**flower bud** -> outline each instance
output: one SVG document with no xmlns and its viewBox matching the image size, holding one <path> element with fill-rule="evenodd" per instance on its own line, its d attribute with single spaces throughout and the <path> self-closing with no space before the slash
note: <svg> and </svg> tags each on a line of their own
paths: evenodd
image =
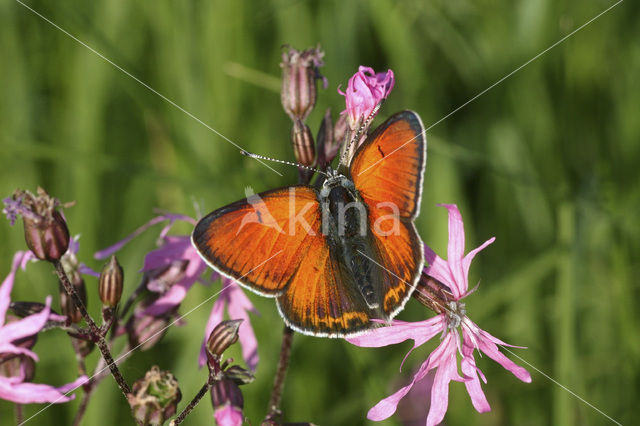
<svg viewBox="0 0 640 426">
<path fill-rule="evenodd" d="M 312 166 L 315 161 L 315 153 L 313 137 L 308 126 L 299 119 L 294 119 L 294 124 L 291 133 L 292 144 L 296 160 L 299 163 L 308 166 Z"/>
<path fill-rule="evenodd" d="M 123 270 L 117 260 L 116 256 L 112 255 L 108 263 L 103 268 L 99 278 L 99 295 L 103 304 L 110 307 L 115 307 L 120 300 L 123 289 L 123 281 L 124 277 Z"/>
<path fill-rule="evenodd" d="M 72 323 L 77 323 L 81 321 L 82 315 L 79 309 L 73 300 L 72 296 L 68 294 L 62 284 L 60 282 L 60 306 L 63 315 L 67 316 Z M 74 287 L 76 292 L 85 306 L 87 305 L 87 296 L 85 284 L 83 278 L 77 270 L 67 271 L 67 272 L 71 285 Z"/>
<path fill-rule="evenodd" d="M 443 284 L 431 277 L 423 273 L 420 278 L 417 284 L 416 289 L 412 294 L 417 301 L 438 314 L 445 312 L 447 304 L 454 299 L 447 286 Z"/>
<path fill-rule="evenodd" d="M 35 362 L 31 357 L 24 355 L 20 355 L 6 354 L 6 358 L 1 356 L 0 357 L 0 376 L 8 378 L 19 378 L 19 382 L 31 382 L 35 374 Z"/>
<path fill-rule="evenodd" d="M 318 68 L 323 65 L 322 58 L 325 54 L 318 48 L 313 48 L 301 52 L 290 47 L 288 51 L 283 53 L 281 66 L 283 70 L 283 79 L 281 93 L 281 99 L 284 110 L 292 120 L 298 119 L 305 120 L 315 105 L 317 95 L 316 80 L 319 76 Z"/>
<path fill-rule="evenodd" d="M 39 313 L 47 306 L 43 303 L 38 302 L 34 302 L 14 301 L 16 302 L 11 302 L 9 307 L 14 314 L 21 318 L 23 318 L 35 314 Z M 52 310 L 51 312 L 55 314 Z"/>
<path fill-rule="evenodd" d="M 69 233 L 65 220 L 59 212 L 53 211 L 50 217 L 43 220 L 35 220 L 27 217 L 23 217 L 25 235 L 25 239 L 28 247 L 38 259 L 52 261 L 60 259 L 68 249 L 70 237 Z"/>
<path fill-rule="evenodd" d="M 218 359 L 226 349 L 238 340 L 238 330 L 243 320 L 228 320 L 220 322 L 212 331 L 207 341 L 207 352 L 209 358 L 214 357 Z"/>
<path fill-rule="evenodd" d="M 212 404 L 215 412 L 214 416 L 218 425 L 223 426 L 228 426 L 242 425 L 244 418 L 242 411 L 244 403 L 242 394 L 238 386 L 232 380 L 224 379 L 220 381 L 216 381 L 212 387 L 210 392 Z"/>
<path fill-rule="evenodd" d="M 249 371 L 237 365 L 232 365 L 224 370 L 224 374 L 226 378 L 234 381 L 238 385 L 243 385 L 251 383 L 255 380 L 255 376 Z"/>
<path fill-rule="evenodd" d="M 165 316 L 157 317 L 145 315 L 146 316 L 138 316 L 133 314 L 128 321 L 126 325 L 126 329 L 129 339 L 129 343 L 132 348 L 137 348 L 142 351 L 146 351 L 154 346 L 159 342 L 166 333 L 166 329 L 170 322 L 170 316 Z"/>
<path fill-rule="evenodd" d="M 133 415 L 136 421 L 144 425 L 160 425 L 175 414 L 177 409 L 177 405 L 181 399 L 181 392 L 179 388 L 177 379 L 169 371 L 161 371 L 157 366 L 153 366 L 150 371 L 146 373 L 144 378 L 138 380 L 133 384 L 132 393 L 128 395 L 128 400 L 132 410 Z"/>
</svg>

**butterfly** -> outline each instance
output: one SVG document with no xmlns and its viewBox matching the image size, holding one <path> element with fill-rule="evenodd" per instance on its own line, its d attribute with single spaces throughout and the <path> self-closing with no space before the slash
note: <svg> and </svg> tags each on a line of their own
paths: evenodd
<svg viewBox="0 0 640 426">
<path fill-rule="evenodd" d="M 262 295 L 275 298 L 279 312 L 288 326 L 304 334 L 325 337 L 344 337 L 356 334 L 377 325 L 372 319 L 389 320 L 402 310 L 420 276 L 424 263 L 423 245 L 413 222 L 418 215 L 426 157 L 426 141 L 424 127 L 418 115 L 411 111 L 403 111 L 393 115 L 371 133 L 357 149 L 348 164 L 341 163 L 336 171 L 329 168 L 321 185 L 299 185 L 275 189 L 257 194 L 247 194 L 246 198 L 213 211 L 198 222 L 192 234 L 192 243 L 209 266 L 247 288 Z"/>
</svg>

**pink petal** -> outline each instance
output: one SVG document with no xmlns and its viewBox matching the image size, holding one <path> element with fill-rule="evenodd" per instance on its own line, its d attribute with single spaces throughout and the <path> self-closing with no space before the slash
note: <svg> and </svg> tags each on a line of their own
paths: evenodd
<svg viewBox="0 0 640 426">
<path fill-rule="evenodd" d="M 471 251 L 465 256 L 462 262 L 464 271 L 464 282 L 468 283 L 468 273 L 470 266 L 471 262 L 477 253 L 479 252 L 487 246 L 495 241 L 495 237 L 493 237 L 486 241 L 482 245 Z"/>
<path fill-rule="evenodd" d="M 28 356 L 37 361 L 39 357 L 35 353 L 28 349 L 18 346 L 12 344 L 7 342 L 8 343 L 0 343 L 0 354 L 14 354 L 18 355 L 19 354 L 23 355 Z"/>
<path fill-rule="evenodd" d="M 453 337 L 452 333 L 449 332 L 439 347 L 442 347 L 442 351 L 441 356 L 437 357 L 438 361 L 437 369 L 431 394 L 431 403 L 429 413 L 427 419 L 427 426 L 439 424 L 443 419 L 448 407 L 448 402 L 449 384 L 451 380 L 458 380 L 459 378 L 457 371 L 457 346 L 455 341 L 457 337 Z M 431 362 L 430 368 L 436 367 Z"/>
<path fill-rule="evenodd" d="M 467 290 L 468 284 L 463 273 L 462 260 L 464 256 L 465 238 L 463 221 L 460 213 L 456 205 L 450 204 L 441 204 L 440 206 L 447 208 L 449 212 L 449 235 L 447 255 L 447 261 L 459 293 L 461 295 L 465 294 Z"/>
<path fill-rule="evenodd" d="M 473 356 L 474 347 L 467 335 L 467 331 L 463 329 L 463 358 L 461 362 L 461 367 L 463 374 L 472 380 L 465 381 L 465 386 L 475 409 L 480 413 L 490 411 L 490 406 L 483 391 L 478 376 L 478 372 L 486 383 L 486 379 L 480 370 L 476 367 L 475 360 Z"/>
<path fill-rule="evenodd" d="M 399 343 L 410 339 L 415 341 L 414 347 L 420 346 L 430 339 L 436 334 L 442 331 L 442 316 L 438 315 L 427 320 L 418 322 L 408 322 L 394 321 L 392 325 L 373 329 L 359 335 L 344 339 L 354 345 L 362 347 L 380 347 Z"/>
<path fill-rule="evenodd" d="M 428 361 L 425 361 L 421 366 L 414 376 L 410 384 L 400 389 L 393 394 L 377 403 L 377 404 L 368 411 L 367 418 L 373 421 L 380 421 L 385 419 L 394 414 L 401 399 L 410 391 L 414 384 L 426 376 L 428 371 L 427 367 Z"/>
<path fill-rule="evenodd" d="M 15 275 L 19 266 L 23 261 L 23 259 L 27 257 L 26 254 L 31 252 L 19 251 L 14 254 L 14 255 L 10 272 L 3 281 L 0 287 L 0 326 L 4 325 L 7 310 L 10 304 L 10 294 L 12 290 L 15 278 Z"/>
<path fill-rule="evenodd" d="M 236 407 L 229 405 L 225 405 L 224 407 L 216 410 L 215 411 L 214 415 L 218 426 L 240 426 L 243 424 L 244 418 L 242 410 Z"/>
<path fill-rule="evenodd" d="M 57 388 L 46 384 L 24 383 L 10 384 L 8 380 L 4 377 L 0 377 L 0 398 L 15 402 L 24 404 L 31 403 L 61 403 L 69 401 L 75 398 L 75 395 L 68 396 L 63 394 L 80 386 L 88 380 L 87 376 L 83 376 L 71 383 Z"/>
<path fill-rule="evenodd" d="M 220 296 L 214 303 L 208 320 L 205 329 L 205 333 L 204 338 L 199 355 L 198 360 L 198 364 L 200 368 L 207 363 L 206 351 L 206 344 L 211 333 L 216 325 L 220 323 L 223 319 L 223 313 L 226 299 Z"/>
<path fill-rule="evenodd" d="M 149 221 L 140 227 L 123 239 L 116 243 L 102 250 L 95 253 L 93 258 L 100 259 L 104 259 L 110 256 L 119 250 L 131 240 L 145 231 L 152 226 L 168 219 L 164 216 L 158 216 L 153 218 Z"/>
<path fill-rule="evenodd" d="M 95 253 L 93 258 L 100 259 L 104 259 L 119 250 L 131 240 L 145 231 L 152 226 L 167 220 L 170 220 L 170 225 L 177 220 L 182 220 L 195 225 L 195 220 L 187 216 L 166 213 L 153 218 L 122 240 L 109 247 Z"/>
<path fill-rule="evenodd" d="M 480 350 L 513 374 L 519 379 L 527 383 L 531 383 L 531 377 L 528 371 L 516 364 L 499 351 L 497 344 L 508 346 L 512 346 L 505 343 L 479 328 L 474 324 L 472 323 L 476 330 L 470 328 L 469 332 L 474 334 Z"/>
<path fill-rule="evenodd" d="M 7 343 L 24 337 L 31 336 L 39 332 L 44 326 L 50 314 L 51 296 L 47 296 L 44 307 L 41 312 L 26 317 L 6 325 L 0 327 L 0 343 Z"/>
<path fill-rule="evenodd" d="M 458 287 L 446 261 L 441 258 L 429 247 L 425 243 L 424 250 L 425 264 L 429 264 L 424 269 L 424 273 L 430 276 L 444 284 L 449 288 L 456 299 L 462 298 L 462 293 L 459 293 Z"/>
</svg>

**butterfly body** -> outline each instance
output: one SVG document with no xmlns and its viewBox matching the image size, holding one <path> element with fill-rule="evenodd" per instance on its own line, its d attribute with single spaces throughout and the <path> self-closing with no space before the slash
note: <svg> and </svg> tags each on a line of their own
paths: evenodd
<svg viewBox="0 0 640 426">
<path fill-rule="evenodd" d="M 345 265 L 357 288 L 368 307 L 374 311 L 380 306 L 379 296 L 375 291 L 374 259 L 376 255 L 371 248 L 371 244 L 369 239 L 368 214 L 366 206 L 359 194 L 352 180 L 336 172 L 329 175 L 318 194 L 318 200 L 322 210 L 322 226 L 323 232 L 336 256 L 340 258 L 340 263 Z"/>
<path fill-rule="evenodd" d="M 377 128 L 356 151 L 349 165 L 341 164 L 337 171 L 330 170 L 319 189 L 305 184 L 281 188 L 250 196 L 214 211 L 199 221 L 192 235 L 192 243 L 210 266 L 255 292 L 275 298 L 279 312 L 289 326 L 302 333 L 318 336 L 341 337 L 352 335 L 375 326 L 371 319 L 390 320 L 401 310 L 411 294 L 423 268 L 423 247 L 413 222 L 418 213 L 426 154 L 426 143 L 423 126 L 416 113 L 404 111 L 394 115 Z"/>
</svg>

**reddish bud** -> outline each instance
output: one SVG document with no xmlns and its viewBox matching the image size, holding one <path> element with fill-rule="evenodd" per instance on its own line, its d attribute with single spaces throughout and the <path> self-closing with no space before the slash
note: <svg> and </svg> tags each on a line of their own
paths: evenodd
<svg viewBox="0 0 640 426">
<path fill-rule="evenodd" d="M 51 261 L 60 259 L 68 249 L 70 236 L 66 223 L 62 216 L 59 212 L 55 211 L 51 214 L 50 220 L 38 221 L 23 216 L 25 238 L 28 248 L 33 252 L 38 259 Z"/>
<path fill-rule="evenodd" d="M 24 355 L 15 355 L 11 354 L 11 356 L 4 357 L 0 357 L 0 376 L 8 378 L 19 378 L 19 382 L 31 382 L 35 374 L 35 362 L 31 357 Z"/>
<path fill-rule="evenodd" d="M 99 295 L 103 304 L 109 307 L 115 307 L 120 300 L 122 294 L 123 288 L 124 273 L 122 268 L 118 262 L 116 256 L 112 255 L 108 263 L 103 268 L 99 278 Z"/>
<path fill-rule="evenodd" d="M 219 359 L 224 351 L 238 340 L 238 331 L 242 320 L 226 320 L 218 324 L 212 331 L 207 341 L 207 351 L 210 364 L 216 359 Z"/>
<path fill-rule="evenodd" d="M 38 188 L 37 195 L 25 190 L 16 190 L 12 197 L 4 200 L 6 206 L 4 210 L 12 224 L 19 214 L 23 217 L 25 240 L 29 249 L 33 252 L 38 259 L 51 261 L 58 260 L 62 257 L 69 247 L 69 232 L 64 218 L 56 209 L 60 205 L 60 201 L 48 195 L 42 188 Z"/>
<path fill-rule="evenodd" d="M 285 111 L 293 121 L 296 119 L 305 120 L 315 105 L 317 94 L 316 83 L 316 79 L 320 78 L 318 68 L 323 65 L 322 58 L 325 54 L 318 48 L 309 49 L 304 51 L 299 51 L 290 47 L 287 52 L 283 53 L 281 66 L 283 70 L 283 78 L 281 94 L 281 100 Z"/>
<path fill-rule="evenodd" d="M 294 124 L 291 133 L 292 144 L 296 160 L 299 163 L 308 166 L 312 166 L 315 161 L 315 152 L 313 136 L 308 126 L 299 119 L 294 119 Z"/>
<path fill-rule="evenodd" d="M 72 298 L 65 290 L 64 286 L 60 282 L 60 305 L 62 314 L 68 317 L 72 323 L 77 323 L 81 321 L 82 315 Z M 87 306 L 87 296 L 85 284 L 83 279 L 79 272 L 75 270 L 67 271 L 67 275 L 71 284 L 82 301 L 83 305 Z"/>
</svg>

